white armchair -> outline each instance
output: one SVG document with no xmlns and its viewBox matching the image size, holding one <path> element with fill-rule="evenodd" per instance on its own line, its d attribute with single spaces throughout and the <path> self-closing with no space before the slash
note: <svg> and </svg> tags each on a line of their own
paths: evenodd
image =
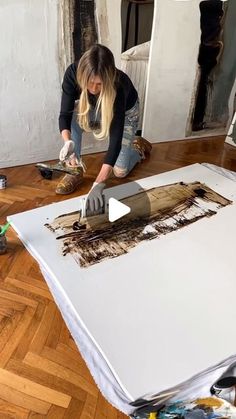
<svg viewBox="0 0 236 419">
<path fill-rule="evenodd" d="M 150 41 L 141 44 L 133 47 L 126 51 L 121 54 L 121 70 L 125 72 L 129 76 L 133 83 L 138 93 L 140 101 L 140 116 L 139 125 L 138 129 L 142 130 L 142 125 L 144 108 L 145 98 L 146 84 L 147 74 L 149 55 L 150 45 Z"/>
</svg>

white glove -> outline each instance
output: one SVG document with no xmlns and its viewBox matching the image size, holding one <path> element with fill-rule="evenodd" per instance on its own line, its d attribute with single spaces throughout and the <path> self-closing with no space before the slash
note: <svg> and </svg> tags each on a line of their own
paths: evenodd
<svg viewBox="0 0 236 419">
<path fill-rule="evenodd" d="M 96 211 L 96 212 L 103 207 L 104 204 L 103 191 L 106 185 L 104 184 L 106 183 L 100 183 L 94 182 L 93 185 L 88 194 L 87 197 L 85 204 L 85 217 L 86 215 L 87 210 L 88 210 L 92 212 Z"/>
<path fill-rule="evenodd" d="M 60 161 L 64 161 L 65 160 L 73 153 L 75 145 L 73 141 L 71 140 L 67 140 L 61 150 L 59 156 Z"/>
</svg>

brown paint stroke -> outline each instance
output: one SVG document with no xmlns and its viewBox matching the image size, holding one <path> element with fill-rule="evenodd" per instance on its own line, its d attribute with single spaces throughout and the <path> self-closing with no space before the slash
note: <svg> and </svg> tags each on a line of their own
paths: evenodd
<svg viewBox="0 0 236 419">
<path fill-rule="evenodd" d="M 54 232 L 64 232 L 56 238 L 63 241 L 63 255 L 71 253 L 78 264 L 83 268 L 91 266 L 106 259 L 114 258 L 126 254 L 134 247 L 144 240 L 152 240 L 187 226 L 205 217 L 210 217 L 216 214 L 219 209 L 233 203 L 217 193 L 201 182 L 185 183 L 181 182 L 173 184 L 150 189 L 146 191 L 142 191 L 121 201 L 125 204 L 131 207 L 131 212 L 120 220 L 113 223 L 108 222 L 107 215 L 99 215 L 82 219 L 79 211 L 61 215 L 55 219 L 51 224 L 44 225 Z"/>
</svg>

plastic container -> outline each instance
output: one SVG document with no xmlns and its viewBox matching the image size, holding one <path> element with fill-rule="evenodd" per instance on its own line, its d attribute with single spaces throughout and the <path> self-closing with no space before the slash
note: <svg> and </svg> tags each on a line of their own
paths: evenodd
<svg viewBox="0 0 236 419">
<path fill-rule="evenodd" d="M 7 177 L 5 175 L 1 174 L 0 175 L 0 189 L 5 189 L 7 185 Z"/>
<path fill-rule="evenodd" d="M 5 252 L 6 254 L 7 248 L 7 240 L 5 234 L 1 235 L 1 232 L 0 234 L 0 255 L 4 254 Z"/>
</svg>

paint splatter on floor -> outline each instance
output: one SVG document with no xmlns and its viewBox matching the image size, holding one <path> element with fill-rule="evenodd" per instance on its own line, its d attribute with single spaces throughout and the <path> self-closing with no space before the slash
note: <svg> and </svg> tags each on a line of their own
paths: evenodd
<svg viewBox="0 0 236 419">
<path fill-rule="evenodd" d="M 205 217 L 215 216 L 220 209 L 232 203 L 232 202 L 217 193 L 204 184 L 199 182 L 187 183 L 180 182 L 171 185 L 163 186 L 140 192 L 120 201 L 132 208 L 131 212 L 120 220 L 110 224 L 106 215 L 100 215 L 94 216 L 88 219 L 82 219 L 80 211 L 67 214 L 63 214 L 58 217 L 50 224 L 45 224 L 51 231 L 57 234 L 57 239 L 62 241 L 62 251 L 63 255 L 70 253 L 81 267 L 85 268 L 100 262 L 106 259 L 121 256 L 127 253 L 141 242 L 147 240 L 152 240 L 173 232 L 188 225 L 198 221 Z"/>
</svg>

